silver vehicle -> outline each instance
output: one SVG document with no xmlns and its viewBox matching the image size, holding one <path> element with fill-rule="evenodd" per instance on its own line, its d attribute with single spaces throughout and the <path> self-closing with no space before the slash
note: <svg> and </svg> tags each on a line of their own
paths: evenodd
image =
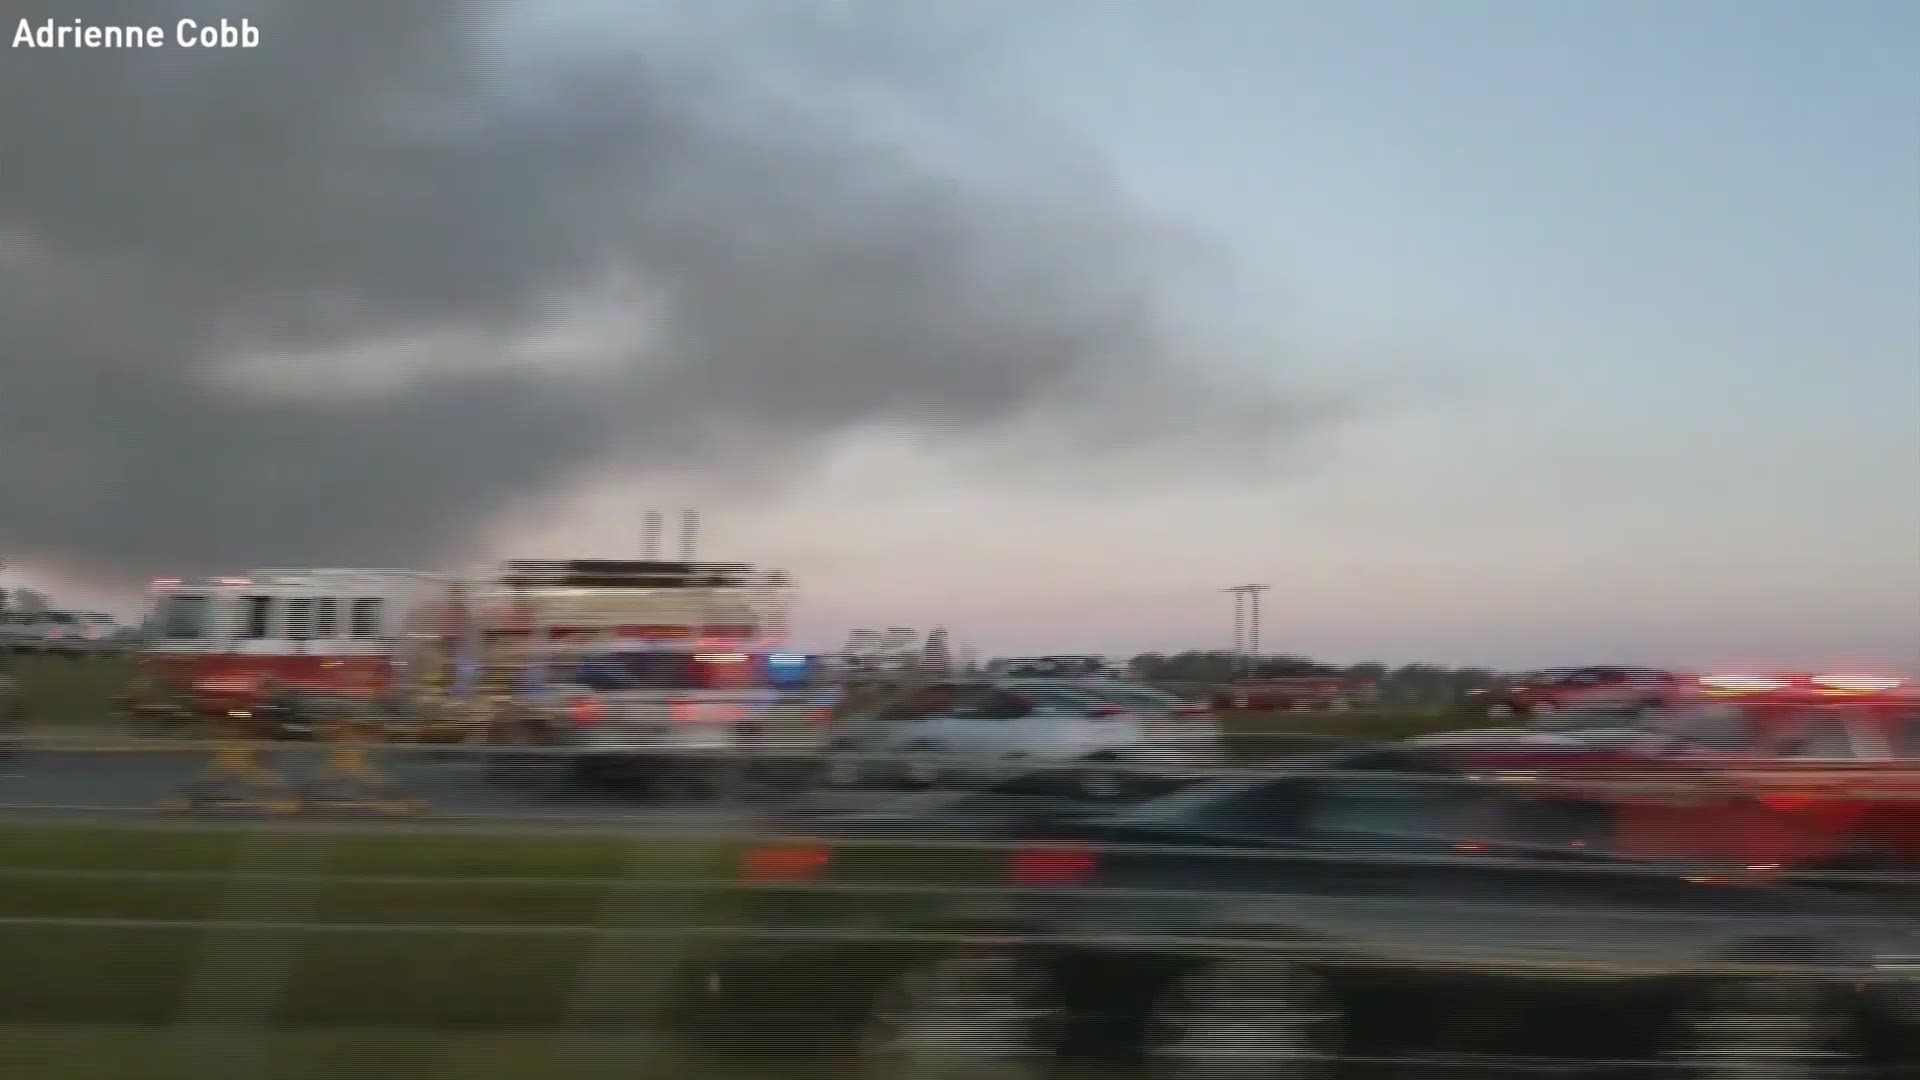
<svg viewBox="0 0 1920 1080">
<path fill-rule="evenodd" d="M 0 650 L 28 652 L 37 650 L 41 637 L 36 618 L 37 613 L 13 612 L 0 612 Z"/>
<path fill-rule="evenodd" d="M 806 658 L 778 652 L 706 651 L 686 647 L 623 647 L 557 651 L 530 673 L 517 698 L 523 722 L 512 735 L 572 764 L 576 772 L 603 772 L 614 767 L 671 768 L 698 773 L 705 766 L 748 754 L 811 755 L 827 725 L 839 691 L 814 685 L 802 669 Z"/>
<path fill-rule="evenodd" d="M 48 616 L 65 616 L 49 627 L 49 637 L 45 644 L 47 651 L 73 656 L 105 654 L 120 650 L 124 630 L 112 615 L 94 612 L 50 612 Z"/>
<path fill-rule="evenodd" d="M 827 742 L 828 780 L 839 785 L 877 778 L 922 785 L 950 777 L 1025 765 L 1105 761 L 1186 766 L 1213 763 L 1220 758 L 1219 732 L 1210 712 L 1184 711 L 1187 703 L 1141 692 L 1149 689 L 1107 680 L 1001 678 L 948 680 L 924 687 L 873 713 L 839 723 Z"/>
<path fill-rule="evenodd" d="M 90 612 L 38 611 L 9 613 L 0 624 L 0 646 L 16 651 L 71 656 L 91 655 L 116 651 L 121 645 L 123 630 L 111 615 Z"/>
<path fill-rule="evenodd" d="M 14 749 L 16 737 L 25 720 L 25 704 L 19 692 L 18 681 L 0 665 L 0 753 L 5 754 Z"/>
</svg>

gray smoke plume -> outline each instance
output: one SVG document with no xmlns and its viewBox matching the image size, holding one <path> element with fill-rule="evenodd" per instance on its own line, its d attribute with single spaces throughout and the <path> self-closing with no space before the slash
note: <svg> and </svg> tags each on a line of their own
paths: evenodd
<svg viewBox="0 0 1920 1080">
<path fill-rule="evenodd" d="M 262 34 L 255 50 L 8 50 L 0 74 L 0 553 L 21 560 L 44 554 L 111 573 L 216 569 L 256 563 L 411 563 L 444 551 L 490 513 L 597 464 L 744 469 L 759 459 L 789 462 L 862 425 L 927 423 L 952 438 L 985 437 L 1041 415 L 1093 452 L 1220 431 L 1264 436 L 1304 420 L 1256 387 L 1218 396 L 1183 375 L 1193 363 L 1158 319 L 1171 249 L 1062 144 L 1041 171 L 964 171 L 826 91 L 809 101 L 804 62 L 770 83 L 765 51 L 729 47 L 727 35 L 636 33 L 632 48 L 546 53 L 502 32 L 498 2 L 395 0 L 374 4 L 0 0 L 8 37 L 22 19 L 173 26 L 175 16 L 249 18 Z M 556 338 L 563 325 L 597 328 L 577 341 Z M 941 93 L 965 86 L 964 72 L 944 71 Z M 911 37 L 896 16 L 877 41 Z"/>
</svg>

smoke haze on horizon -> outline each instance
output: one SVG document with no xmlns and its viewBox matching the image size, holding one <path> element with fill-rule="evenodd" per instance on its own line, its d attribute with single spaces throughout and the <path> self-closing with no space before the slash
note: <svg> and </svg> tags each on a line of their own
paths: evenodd
<svg viewBox="0 0 1920 1080">
<path fill-rule="evenodd" d="M 1092 459 L 1138 450 L 1148 459 L 1203 443 L 1259 454 L 1339 414 L 1335 403 L 1265 385 L 1214 386 L 1167 308 L 1187 248 L 1135 209 L 1066 136 L 1026 162 L 968 172 L 940 158 L 936 108 L 913 113 L 912 48 L 933 54 L 913 15 L 898 12 L 862 42 L 883 47 L 860 94 L 894 108 L 862 111 L 804 55 L 768 84 L 770 35 L 652 28 L 587 49 L 512 50 L 503 40 L 497 3 L 399 0 L 350 12 L 327 5 L 173 4 L 200 20 L 244 14 L 261 28 L 261 47 L 244 52 L 13 52 L 0 67 L 0 94 L 17 103 L 0 122 L 10 161 L 0 180 L 0 346 L 0 460 L 0 547 L 24 563 L 38 556 L 104 579 L 268 563 L 407 564 L 447 557 L 494 515 L 599 467 L 714 475 L 750 495 L 769 460 L 789 476 L 853 431 L 899 426 L 959 444 L 1039 431 Z M 5 2 L 3 24 L 55 14 L 106 23 L 166 21 L 168 4 Z M 943 102 L 965 102 L 968 64 L 950 56 L 936 78 Z M 837 31 L 823 23 L 805 42 L 817 55 Z M 1046 147 L 1044 130 L 1025 124 L 1020 145 Z M 901 116 L 919 117 L 927 138 L 903 133 Z"/>
</svg>

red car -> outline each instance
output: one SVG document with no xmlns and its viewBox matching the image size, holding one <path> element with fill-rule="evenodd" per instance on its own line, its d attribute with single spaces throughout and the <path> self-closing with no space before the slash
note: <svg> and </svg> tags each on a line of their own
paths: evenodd
<svg viewBox="0 0 1920 1080">
<path fill-rule="evenodd" d="M 1863 676 L 1737 677 L 1696 679 L 1651 709 L 1591 708 L 1562 713 L 1557 731 L 1501 729 L 1429 737 L 1416 741 L 1486 781 L 1533 785 L 1544 796 L 1607 806 L 1607 846 L 1618 855 L 1637 858 L 1705 859 L 1744 867 L 1894 873 L 1920 868 L 1920 693 L 1903 680 Z"/>
<path fill-rule="evenodd" d="M 1274 710 L 1306 710 L 1340 711 L 1356 705 L 1370 704 L 1377 696 L 1377 688 L 1342 676 L 1304 676 L 1254 679 L 1233 683 L 1216 691 L 1212 698 L 1215 708 L 1263 711 Z"/>
<path fill-rule="evenodd" d="M 1523 717 L 1547 717 L 1566 710 L 1594 706 L 1640 708 L 1658 704 L 1678 689 L 1681 681 L 1669 671 L 1622 666 L 1593 666 L 1578 668 L 1557 668 L 1534 673 L 1496 687 L 1470 690 L 1466 696 L 1466 707 L 1492 718 Z"/>
</svg>

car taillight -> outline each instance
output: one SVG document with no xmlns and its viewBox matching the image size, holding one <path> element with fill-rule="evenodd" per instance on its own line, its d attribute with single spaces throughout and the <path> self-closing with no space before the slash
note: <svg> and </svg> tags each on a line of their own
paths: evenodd
<svg viewBox="0 0 1920 1080">
<path fill-rule="evenodd" d="M 572 722 L 581 727 L 595 725 L 604 718 L 604 712 L 600 702 L 591 696 L 572 699 L 567 706 L 567 713 Z"/>
<path fill-rule="evenodd" d="M 1024 848 L 1013 855 L 1006 868 L 1006 879 L 1010 885 L 1018 887 L 1057 887 L 1081 885 L 1090 879 L 1098 867 L 1098 854 L 1093 850 L 1082 845 L 1062 844 L 1045 844 Z"/>
<path fill-rule="evenodd" d="M 1799 813 L 1810 809 L 1817 805 L 1818 801 L 1814 796 L 1792 792 L 1763 792 L 1756 797 L 1763 807 L 1778 813 Z"/>
<path fill-rule="evenodd" d="M 740 864 L 740 879 L 752 883 L 790 883 L 807 881 L 819 877 L 831 863 L 831 849 L 823 844 L 805 841 L 758 846 L 746 852 Z"/>
<path fill-rule="evenodd" d="M 1126 715 L 1127 710 L 1122 707 L 1114 705 L 1100 705 L 1091 707 L 1086 710 L 1086 716 L 1100 718 L 1111 718 Z"/>
</svg>

